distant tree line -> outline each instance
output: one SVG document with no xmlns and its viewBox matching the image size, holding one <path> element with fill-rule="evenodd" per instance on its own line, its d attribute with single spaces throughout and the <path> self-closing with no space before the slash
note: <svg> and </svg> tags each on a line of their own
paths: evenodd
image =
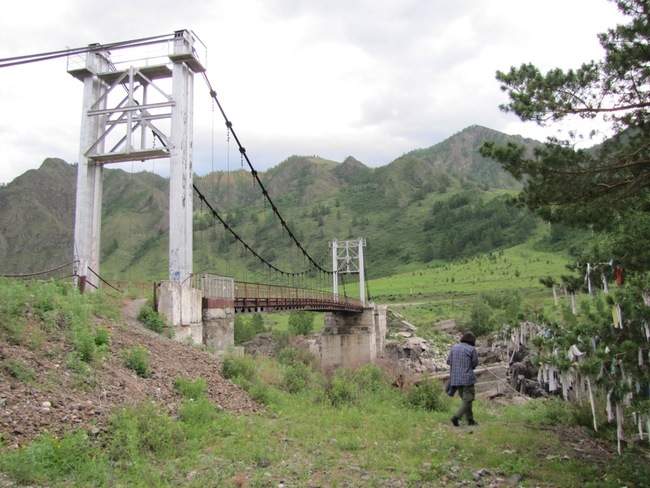
<svg viewBox="0 0 650 488">
<path fill-rule="evenodd" d="M 498 197 L 486 202 L 481 199 L 478 193 L 467 193 L 455 195 L 448 200 L 436 202 L 432 207 L 431 215 L 424 223 L 424 230 L 428 235 L 431 245 L 425 248 L 424 260 L 436 257 L 447 260 L 471 256 L 477 253 L 487 252 L 502 247 L 509 247 L 525 241 L 537 227 L 538 220 L 528 209 L 510 206 L 508 197 Z"/>
</svg>

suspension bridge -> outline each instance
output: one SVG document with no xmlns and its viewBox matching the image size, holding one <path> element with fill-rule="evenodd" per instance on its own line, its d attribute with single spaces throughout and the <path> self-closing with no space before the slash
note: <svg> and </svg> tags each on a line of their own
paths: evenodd
<svg viewBox="0 0 650 488">
<path fill-rule="evenodd" d="M 328 242 L 332 265 L 331 269 L 312 257 L 284 219 L 253 165 L 231 121 L 226 115 L 207 74 L 207 48 L 193 31 L 181 30 L 171 34 L 106 44 L 93 44 L 78 48 L 0 60 L 0 68 L 66 56 L 68 73 L 83 83 L 82 118 L 77 176 L 74 230 L 73 271 L 74 282 L 82 291 L 112 285 L 101 277 L 100 256 L 103 179 L 104 167 L 111 164 L 152 160 L 165 158 L 170 160 L 169 219 L 169 279 L 155 284 L 155 304 L 174 328 L 175 339 L 189 338 L 222 352 L 233 345 L 234 315 L 238 313 L 267 313 L 300 310 L 326 312 L 321 355 L 325 366 L 342 364 L 347 356 L 357 361 L 373 361 L 381 348 L 385 331 L 385 309 L 367 302 L 363 253 L 364 239 Z M 307 266 L 303 269 L 283 269 L 255 249 L 227 221 L 193 182 L 194 74 L 202 76 L 211 101 L 223 116 L 229 140 L 234 139 L 242 162 L 247 164 L 256 187 L 269 206 L 291 249 L 295 249 Z M 254 283 L 237 281 L 216 270 L 196 274 L 193 269 L 193 199 L 195 195 L 229 236 L 262 267 L 292 284 L 300 277 L 321 277 L 321 284 L 307 288 L 283 284 Z M 353 298 L 339 292 L 339 282 L 346 274 L 359 277 L 359 298 Z"/>
</svg>

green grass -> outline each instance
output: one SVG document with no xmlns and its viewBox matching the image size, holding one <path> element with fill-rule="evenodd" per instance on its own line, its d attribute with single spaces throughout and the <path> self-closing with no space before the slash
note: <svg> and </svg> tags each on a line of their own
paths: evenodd
<svg viewBox="0 0 650 488">
<path fill-rule="evenodd" d="M 389 303 L 400 300 L 417 301 L 418 297 L 424 299 L 440 297 L 461 297 L 487 291 L 515 289 L 526 294 L 551 293 L 539 283 L 539 279 L 551 275 L 555 276 L 566 272 L 565 266 L 569 256 L 535 250 L 528 244 L 514 247 L 504 251 L 480 256 L 451 263 L 429 266 L 423 269 L 370 281 L 369 286 L 378 302 Z"/>
<path fill-rule="evenodd" d="M 334 405 L 324 400 L 319 387 L 312 387 L 294 395 L 270 385 L 273 401 L 267 406 L 267 411 L 257 415 L 233 415 L 219 410 L 203 397 L 185 400 L 177 421 L 151 404 L 119 411 L 112 417 L 111 426 L 98 445 L 78 433 L 60 440 L 44 436 L 22 450 L 7 452 L 0 461 L 1 470 L 24 483 L 46 483 L 50 486 L 214 486 L 324 486 L 385 486 L 391 483 L 407 483 L 399 486 L 437 486 L 445 482 L 474 484 L 473 474 L 485 469 L 502 478 L 518 474 L 524 486 L 559 486 L 564 487 L 595 486 L 642 486 L 633 482 L 650 474 L 649 468 L 637 462 L 635 474 L 626 468 L 627 464 L 615 463 L 604 474 L 592 464 L 581 463 L 571 448 L 559 440 L 555 431 L 535 428 L 548 414 L 543 401 L 534 401 L 524 406 L 498 409 L 479 402 L 475 410 L 481 426 L 473 428 L 451 426 L 449 418 L 457 400 L 448 401 L 443 408 L 436 410 L 415 407 L 407 401 L 405 392 L 389 387 L 386 381 L 362 381 L 369 375 L 349 372 L 346 380 L 357 389 L 358 401 Z M 256 362 L 256 375 L 269 366 Z M 630 451 L 625 457 L 637 459 Z"/>
<path fill-rule="evenodd" d="M 521 406 L 502 407 L 476 401 L 474 411 L 480 426 L 454 428 L 448 420 L 459 399 L 445 397 L 439 384 L 428 384 L 421 390 L 391 388 L 391 373 L 370 364 L 358 370 L 340 369 L 328 376 L 309 367 L 312 359 L 289 348 L 278 355 L 278 361 L 261 357 L 226 357 L 221 370 L 266 407 L 254 415 L 234 415 L 223 410 L 205 397 L 205 381 L 178 377 L 173 385 L 181 394 L 178 418 L 172 418 L 165 407 L 149 401 L 137 406 L 116 407 L 105 432 L 92 439 L 80 430 L 58 438 L 45 434 L 18 450 L 1 444 L 0 471 L 19 484 L 56 487 L 80 486 L 189 487 L 216 486 L 276 487 L 282 483 L 286 486 L 427 486 L 475 484 L 474 473 L 484 469 L 499 477 L 517 476 L 522 486 L 600 487 L 641 486 L 650 476 L 646 455 L 633 445 L 627 446 L 624 455 L 598 469 L 594 462 L 584 463 L 578 452 L 559 435 L 568 425 L 580 429 L 579 416 L 560 401 L 533 400 Z M 67 288 L 4 281 L 0 283 L 2 336 L 33 348 L 32 327 L 26 325 L 16 338 L 8 325 L 28 310 L 42 314 L 42 327 L 59 327 L 71 344 L 77 339 L 68 331 L 83 327 L 94 315 L 112 313 L 100 296 L 82 296 Z M 11 374 L 32 387 L 33 375 L 22 363 L 2 361 Z M 101 366 L 77 353 L 72 358 L 87 370 Z M 96 345 L 110 346 L 110 337 L 99 331 L 91 337 Z M 133 364 L 147 366 L 146 356 Z M 610 435 L 610 448 L 616 450 Z"/>
<path fill-rule="evenodd" d="M 537 250 L 534 241 L 505 250 L 449 263 L 434 265 L 384 278 L 369 281 L 368 286 L 376 303 L 385 304 L 403 314 L 407 320 L 420 328 L 418 334 L 428 338 L 436 332 L 432 327 L 435 322 L 448 319 L 467 320 L 473 305 L 482 294 L 517 294 L 522 300 L 521 308 L 523 313 L 542 315 L 555 313 L 552 292 L 539 282 L 541 277 L 566 275 L 565 265 L 569 260 L 568 255 Z M 501 320 L 499 312 L 495 312 L 497 323 Z"/>
</svg>

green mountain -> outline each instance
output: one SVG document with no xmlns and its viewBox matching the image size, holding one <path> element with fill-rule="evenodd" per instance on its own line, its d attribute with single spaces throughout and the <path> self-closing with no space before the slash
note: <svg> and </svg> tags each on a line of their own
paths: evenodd
<svg viewBox="0 0 650 488">
<path fill-rule="evenodd" d="M 539 222 L 524 210 L 509 207 L 506 199 L 517 190 L 519 184 L 490 160 L 482 158 L 475 149 L 486 139 L 501 143 L 511 140 L 532 147 L 539 142 L 510 136 L 479 126 L 472 126 L 434 146 L 409 152 L 384 167 L 370 168 L 352 157 L 340 163 L 315 156 L 292 156 L 260 175 L 261 182 L 291 230 L 311 256 L 329 266 L 328 240 L 365 237 L 368 277 L 375 277 L 424 266 L 431 261 L 453 259 L 512 246 L 529 239 Z M 71 260 L 72 252 L 76 168 L 58 159 L 47 159 L 38 170 L 31 170 L 0 189 L 0 273 L 22 273 L 43 270 Z M 166 278 L 168 230 L 168 180 L 150 172 L 132 173 L 106 168 L 104 184 L 101 275 L 107 278 L 140 281 Z M 292 244 L 250 173 L 240 170 L 195 176 L 195 186 L 235 233 L 266 260 L 286 271 L 300 271 L 309 267 L 300 251 Z M 227 232 L 196 196 L 195 201 L 194 232 L 194 271 L 226 274 L 241 279 L 259 278 L 259 267 L 232 235 Z"/>
<path fill-rule="evenodd" d="M 511 188 L 516 185 L 515 179 L 509 174 L 504 172 L 498 164 L 492 160 L 483 158 L 478 152 L 478 148 L 484 141 L 489 140 L 502 144 L 514 142 L 531 148 L 541 144 L 537 141 L 519 136 L 512 136 L 487 128 L 479 126 L 471 126 L 436 145 L 426 148 L 412 151 L 406 154 L 421 159 L 459 179 L 465 178 L 488 188 Z"/>
</svg>

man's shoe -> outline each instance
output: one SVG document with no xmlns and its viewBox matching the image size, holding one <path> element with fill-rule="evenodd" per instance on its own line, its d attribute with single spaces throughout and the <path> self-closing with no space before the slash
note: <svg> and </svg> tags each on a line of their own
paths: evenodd
<svg viewBox="0 0 650 488">
<path fill-rule="evenodd" d="M 451 419 L 452 424 L 456 427 L 460 426 L 459 425 L 459 419 L 455 416 L 454 415 Z"/>
<path fill-rule="evenodd" d="M 468 425 L 473 426 L 475 426 L 479 424 L 473 419 L 468 419 Z"/>
</svg>

